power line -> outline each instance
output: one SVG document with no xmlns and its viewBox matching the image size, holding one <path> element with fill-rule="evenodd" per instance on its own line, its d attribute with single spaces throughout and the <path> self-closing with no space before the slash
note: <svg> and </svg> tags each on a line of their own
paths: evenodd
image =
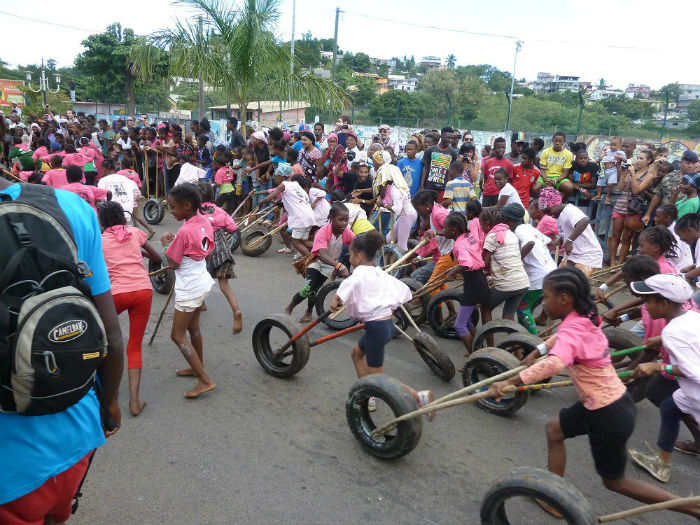
<svg viewBox="0 0 700 525">
<path fill-rule="evenodd" d="M 49 25 L 55 27 L 60 27 L 73 30 L 83 31 L 88 33 L 92 33 L 96 32 L 92 29 L 89 29 L 72 26 L 51 21 L 37 19 L 6 12 L 4 11 L 0 11 L 0 15 L 3 15 L 20 19 L 33 22 L 38 23 Z"/>
</svg>

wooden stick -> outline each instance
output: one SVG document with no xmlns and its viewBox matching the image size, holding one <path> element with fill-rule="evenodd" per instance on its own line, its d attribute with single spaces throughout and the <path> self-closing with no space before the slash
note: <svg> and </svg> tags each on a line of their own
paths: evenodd
<svg viewBox="0 0 700 525">
<path fill-rule="evenodd" d="M 171 266 L 165 266 L 153 272 L 148 273 L 148 276 L 151 277 L 157 276 L 161 274 L 165 273 L 170 270 L 173 269 Z"/>
<path fill-rule="evenodd" d="M 592 272 L 589 278 L 590 279 L 598 278 L 609 273 L 619 271 L 623 264 L 619 264 L 617 265 L 613 266 L 596 270 L 596 271 Z"/>
<path fill-rule="evenodd" d="M 229 215 L 233 218 L 234 218 L 236 214 L 237 214 L 247 201 L 247 200 L 253 196 L 250 192 L 241 202 L 237 208 Z"/>
<path fill-rule="evenodd" d="M 422 292 L 433 285 L 444 276 L 454 268 L 455 267 L 451 267 L 444 271 L 439 274 L 433 278 L 431 275 L 431 277 L 426 284 L 414 292 L 414 294 L 418 294 Z"/>
<path fill-rule="evenodd" d="M 26 182 L 9 171 L 4 168 L 2 168 L 2 171 L 7 175 L 8 175 L 18 182 L 22 183 Z"/>
<path fill-rule="evenodd" d="M 627 283 L 622 283 L 616 287 L 612 288 L 607 295 L 605 295 L 604 299 L 596 299 L 595 301 L 596 303 L 600 303 L 605 301 L 615 294 L 623 290 L 627 287 Z"/>
<path fill-rule="evenodd" d="M 553 323 L 546 327 L 540 332 L 536 335 L 541 338 L 546 335 L 548 335 L 558 327 L 561 323 L 561 321 L 557 323 Z"/>
<path fill-rule="evenodd" d="M 448 281 L 445 279 L 438 279 L 438 280 L 430 282 L 419 290 L 416 291 L 413 296 L 414 300 L 416 298 L 422 297 L 431 293 L 444 285 Z"/>
<path fill-rule="evenodd" d="M 163 318 L 165 312 L 170 302 L 174 292 L 174 283 L 173 283 L 165 303 L 161 311 L 152 335 L 149 341 L 148 346 L 152 346 L 154 340 L 158 330 Z"/>
<path fill-rule="evenodd" d="M 247 249 L 252 249 L 262 242 L 264 239 L 277 233 L 287 226 L 286 220 L 285 222 L 269 232 L 260 237 L 247 246 Z"/>
<path fill-rule="evenodd" d="M 685 506 L 696 505 L 700 504 L 700 496 L 691 496 L 693 497 L 678 498 L 658 503 L 646 505 L 598 517 L 598 523 L 604 523 L 619 520 L 645 513 L 676 508 L 676 507 Z"/>
</svg>

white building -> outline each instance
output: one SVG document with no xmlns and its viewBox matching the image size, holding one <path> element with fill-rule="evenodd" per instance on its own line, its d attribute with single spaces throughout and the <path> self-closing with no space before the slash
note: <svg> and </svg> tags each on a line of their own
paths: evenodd
<svg viewBox="0 0 700 525">
<path fill-rule="evenodd" d="M 410 92 L 414 92 L 416 90 L 418 78 L 407 78 L 403 75 L 388 75 L 388 81 L 389 89 L 406 91 Z"/>
<path fill-rule="evenodd" d="M 590 95 L 589 100 L 593 101 L 597 101 L 616 96 L 624 94 L 623 90 L 617 89 L 595 89 Z"/>
<path fill-rule="evenodd" d="M 428 68 L 437 68 L 441 67 L 442 63 L 440 57 L 434 56 L 424 56 L 417 65 L 422 66 Z"/>
<path fill-rule="evenodd" d="M 532 89 L 539 93 L 547 93 L 571 91 L 578 91 L 581 83 L 579 76 L 555 75 L 545 72 L 538 72 L 537 79 L 533 84 Z"/>
<path fill-rule="evenodd" d="M 677 103 L 676 108 L 680 113 L 687 113 L 687 109 L 692 101 L 700 99 L 700 84 L 679 84 L 680 95 Z"/>
</svg>

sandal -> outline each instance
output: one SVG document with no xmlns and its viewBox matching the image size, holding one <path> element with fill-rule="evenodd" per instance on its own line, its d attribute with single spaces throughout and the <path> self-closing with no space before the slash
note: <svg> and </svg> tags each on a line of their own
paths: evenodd
<svg viewBox="0 0 700 525">
<path fill-rule="evenodd" d="M 287 247 L 284 247 L 276 251 L 280 254 L 288 254 L 293 253 L 293 251 L 292 249 Z"/>
<path fill-rule="evenodd" d="M 684 441 L 680 441 L 675 444 L 674 449 L 680 452 L 687 454 L 696 456 L 700 455 L 700 451 L 697 446 L 693 440 L 686 440 Z"/>
</svg>

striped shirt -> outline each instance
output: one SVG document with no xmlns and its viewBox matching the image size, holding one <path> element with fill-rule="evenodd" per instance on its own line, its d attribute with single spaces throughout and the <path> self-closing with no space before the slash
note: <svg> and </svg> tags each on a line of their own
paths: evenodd
<svg viewBox="0 0 700 525">
<path fill-rule="evenodd" d="M 466 206 L 469 199 L 475 195 L 473 185 L 469 181 L 459 178 L 457 178 L 447 182 L 444 193 L 443 198 L 452 200 L 452 210 L 461 213 L 466 214 Z"/>
</svg>

